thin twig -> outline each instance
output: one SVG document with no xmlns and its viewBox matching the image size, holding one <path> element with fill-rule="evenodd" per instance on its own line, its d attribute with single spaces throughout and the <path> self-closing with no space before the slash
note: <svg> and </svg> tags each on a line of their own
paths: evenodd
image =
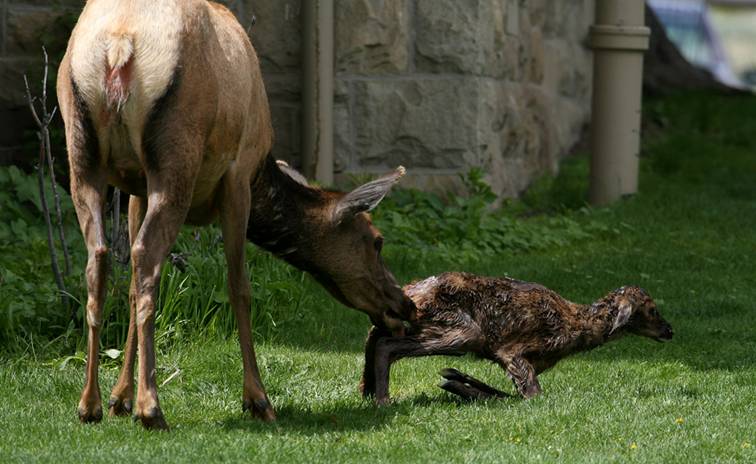
<svg viewBox="0 0 756 464">
<path fill-rule="evenodd" d="M 43 138 L 45 146 L 46 157 L 50 174 L 50 180 L 54 198 L 55 209 L 57 218 L 58 233 L 64 257 L 65 269 L 65 276 L 71 275 L 71 260 L 65 236 L 63 218 L 61 207 L 60 195 L 58 191 L 52 154 L 52 150 L 50 138 L 49 125 L 57 110 L 57 106 L 53 108 L 52 112 L 48 114 L 46 105 L 47 99 L 47 88 L 49 64 L 48 54 L 44 45 L 42 48 L 44 56 L 44 76 L 42 82 L 42 93 L 41 104 L 42 118 L 43 124 L 40 128 Z"/>
<path fill-rule="evenodd" d="M 25 74 L 23 77 L 24 79 L 27 101 L 33 117 L 38 127 L 44 127 L 38 116 L 34 103 L 34 101 L 37 99 L 32 97 L 27 77 Z"/>
<path fill-rule="evenodd" d="M 38 173 L 38 185 L 40 193 L 40 197 L 43 213 L 47 228 L 47 236 L 48 246 L 51 258 L 51 266 L 59 292 L 61 296 L 61 300 L 64 306 L 67 302 L 65 285 L 58 265 L 57 253 L 54 245 L 53 230 L 44 185 L 44 177 L 45 155 L 44 142 L 40 140 L 40 147 Z"/>
<path fill-rule="evenodd" d="M 113 267 L 115 268 L 116 263 L 121 261 L 118 258 L 118 248 L 120 236 L 120 191 L 118 188 L 114 188 L 112 202 L 113 207 L 112 211 L 111 232 L 111 245 L 112 255 L 116 258 L 112 260 L 113 262 Z M 113 272 L 113 276 L 115 277 L 115 272 Z"/>
<path fill-rule="evenodd" d="M 51 185 L 54 193 L 54 198 L 57 218 L 58 220 L 58 229 L 60 241 L 64 257 L 65 265 L 65 275 L 67 276 L 71 274 L 71 259 L 65 236 L 63 219 L 60 196 L 57 186 L 54 170 L 54 161 L 52 157 L 51 150 L 50 134 L 49 130 L 46 126 L 43 130 L 45 139 L 46 156 L 49 168 Z"/>
<path fill-rule="evenodd" d="M 47 111 L 46 106 L 47 92 L 48 70 L 49 66 L 48 65 L 49 60 L 48 59 L 48 55 L 45 47 L 42 46 L 44 57 L 44 74 L 42 84 L 42 96 L 41 103 L 43 112 L 46 116 Z M 47 124 L 50 121 L 46 121 Z"/>
<path fill-rule="evenodd" d="M 38 179 L 40 194 L 40 199 L 47 228 L 48 247 L 51 259 L 51 266 L 63 305 L 69 305 L 68 293 L 58 264 L 58 260 L 53 237 L 53 227 L 44 186 L 44 172 L 46 163 L 50 172 L 50 180 L 54 198 L 58 230 L 65 261 L 65 275 L 69 275 L 71 271 L 71 262 L 65 237 L 63 219 L 59 194 L 55 177 L 49 129 L 49 125 L 57 110 L 57 106 L 48 114 L 46 105 L 47 99 L 47 84 L 49 72 L 49 62 L 47 50 L 43 46 L 44 60 L 44 76 L 42 82 L 42 97 L 40 101 L 41 105 L 42 117 L 38 114 L 35 104 L 36 98 L 32 96 L 27 76 L 23 75 L 28 106 L 38 127 L 38 136 L 40 147 L 38 170 Z"/>
</svg>

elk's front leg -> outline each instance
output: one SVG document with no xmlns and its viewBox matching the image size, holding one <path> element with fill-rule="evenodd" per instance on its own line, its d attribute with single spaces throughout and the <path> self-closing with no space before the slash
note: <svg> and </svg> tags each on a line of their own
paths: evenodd
<svg viewBox="0 0 756 464">
<path fill-rule="evenodd" d="M 225 253 L 228 266 L 228 281 L 230 301 L 237 320 L 244 375 L 242 404 L 244 411 L 251 410 L 253 415 L 266 421 L 275 421 L 275 414 L 264 389 L 257 365 L 250 322 L 251 298 L 250 283 L 245 264 L 246 229 L 250 212 L 250 192 L 249 177 L 232 169 L 226 175 L 222 181 L 221 218 Z"/>
<path fill-rule="evenodd" d="M 124 359 L 118 380 L 113 388 L 109 401 L 109 416 L 126 416 L 132 413 L 134 394 L 134 364 L 136 357 L 137 344 L 136 321 L 136 300 L 137 294 L 135 273 L 132 272 L 129 295 L 130 317 L 127 337 L 124 348 Z M 147 205 L 146 199 L 132 195 L 129 200 L 128 223 L 130 244 L 133 245 L 145 216 Z"/>
<path fill-rule="evenodd" d="M 541 393 L 541 388 L 534 368 L 531 363 L 521 356 L 517 355 L 513 356 L 503 355 L 498 357 L 500 365 L 505 369 L 512 380 L 517 390 L 525 399 L 529 399 Z"/>
<path fill-rule="evenodd" d="M 365 363 L 360 385 L 360 391 L 363 397 L 366 398 L 375 396 L 376 385 L 375 368 L 376 343 L 381 338 L 391 336 L 391 332 L 387 329 L 376 326 L 372 326 L 365 343 Z"/>
<path fill-rule="evenodd" d="M 88 251 L 88 259 L 86 269 L 87 293 L 86 316 L 88 328 L 88 342 L 85 386 L 82 391 L 78 408 L 79 419 L 83 422 L 99 422 L 102 418 L 102 409 L 98 378 L 99 350 L 99 336 L 102 323 L 102 310 L 105 298 L 107 266 L 107 249 L 105 239 L 103 217 L 103 209 L 105 202 L 106 183 L 104 174 L 99 170 L 86 170 L 75 163 L 76 158 L 72 158 L 71 188 L 73 201 Z"/>
</svg>

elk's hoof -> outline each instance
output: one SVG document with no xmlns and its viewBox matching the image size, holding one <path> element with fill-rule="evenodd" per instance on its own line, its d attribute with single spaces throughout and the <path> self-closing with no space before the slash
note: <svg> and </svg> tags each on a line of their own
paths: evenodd
<svg viewBox="0 0 756 464">
<path fill-rule="evenodd" d="M 169 427 L 160 409 L 156 407 L 152 407 L 146 414 L 138 415 L 133 416 L 135 421 L 139 420 L 144 428 L 150 430 L 163 430 L 168 431 Z"/>
<path fill-rule="evenodd" d="M 90 408 L 80 407 L 78 409 L 78 415 L 80 422 L 85 423 L 97 423 L 101 422 L 103 415 L 102 407 L 98 405 Z"/>
<path fill-rule="evenodd" d="M 109 409 L 109 415 L 112 417 L 118 417 L 129 416 L 132 412 L 132 401 L 129 399 L 114 398 L 110 398 L 108 403 Z"/>
<path fill-rule="evenodd" d="M 262 420 L 265 422 L 272 422 L 276 420 L 275 412 L 267 399 L 261 399 L 255 400 L 245 399 L 243 402 L 243 412 L 250 411 L 254 417 Z"/>
</svg>

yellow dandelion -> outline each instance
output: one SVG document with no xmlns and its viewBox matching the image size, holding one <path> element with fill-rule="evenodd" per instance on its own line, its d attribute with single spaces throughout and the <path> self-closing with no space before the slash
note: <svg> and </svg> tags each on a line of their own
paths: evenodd
<svg viewBox="0 0 756 464">
<path fill-rule="evenodd" d="M 632 451 L 633 450 L 637 449 L 638 446 L 637 446 L 636 442 L 632 442 L 629 447 Z"/>
<path fill-rule="evenodd" d="M 749 442 L 745 441 L 744 441 L 741 446 L 743 449 L 747 449 L 751 447 L 751 444 Z"/>
<path fill-rule="evenodd" d="M 682 417 L 678 417 L 675 421 L 676 424 L 678 425 L 682 425 L 684 423 L 684 419 Z"/>
</svg>

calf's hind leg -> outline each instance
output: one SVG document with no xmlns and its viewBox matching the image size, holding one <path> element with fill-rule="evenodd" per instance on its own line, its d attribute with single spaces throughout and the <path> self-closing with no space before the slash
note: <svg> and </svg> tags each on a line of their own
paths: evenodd
<svg viewBox="0 0 756 464">
<path fill-rule="evenodd" d="M 426 336 L 422 333 L 412 336 L 382 338 L 377 341 L 375 347 L 375 398 L 376 404 L 387 404 L 389 400 L 389 386 L 390 364 L 402 358 L 435 355 L 461 355 L 468 351 L 468 340 L 475 339 L 462 331 L 452 331 L 441 337 Z"/>
<path fill-rule="evenodd" d="M 490 386 L 481 381 L 454 369 L 447 368 L 441 371 L 441 375 L 447 380 L 439 386 L 449 392 L 457 395 L 465 399 L 473 400 L 478 399 L 503 398 L 512 396 L 508 394 Z"/>
<path fill-rule="evenodd" d="M 360 391 L 364 398 L 367 398 L 375 396 L 376 387 L 375 364 L 376 344 L 380 338 L 390 337 L 391 333 L 388 329 L 374 326 L 370 330 L 365 345 L 365 363 L 360 385 Z"/>
</svg>

